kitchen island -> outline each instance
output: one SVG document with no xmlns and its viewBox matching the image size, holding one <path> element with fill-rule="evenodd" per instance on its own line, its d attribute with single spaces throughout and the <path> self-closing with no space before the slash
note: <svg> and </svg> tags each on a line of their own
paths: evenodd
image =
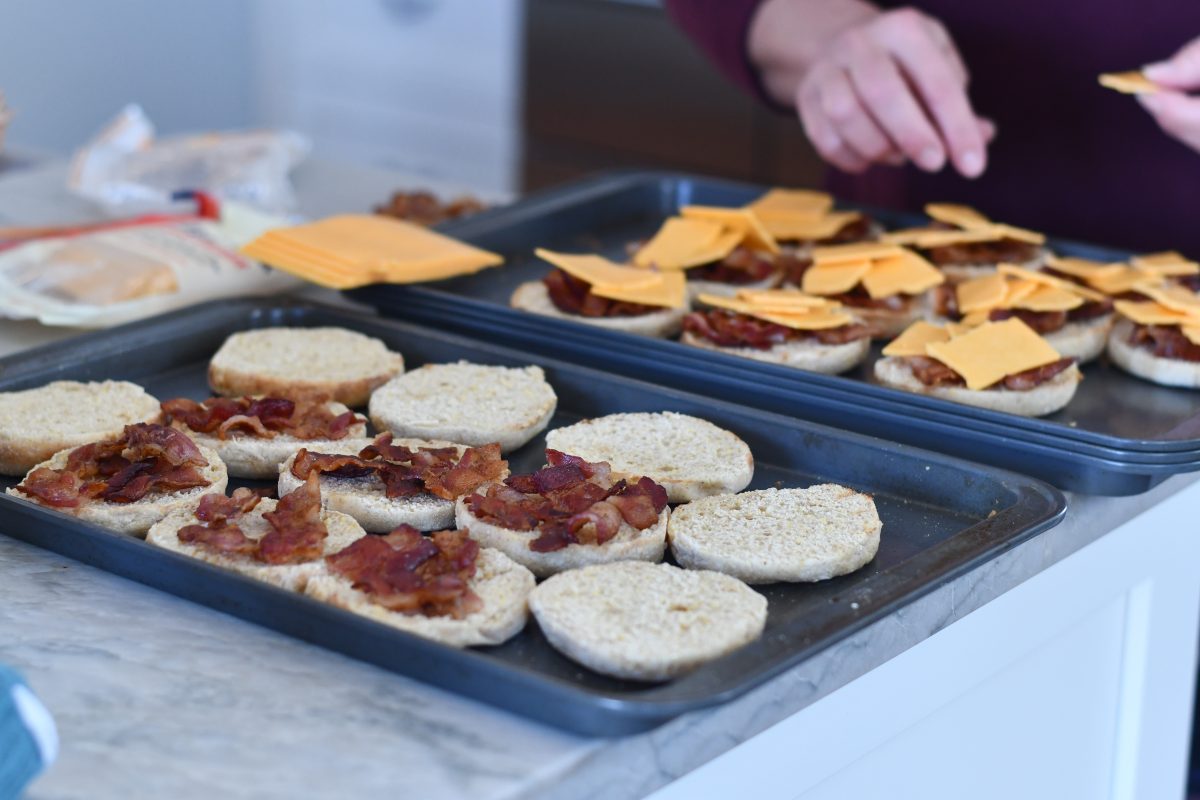
<svg viewBox="0 0 1200 800">
<path fill-rule="evenodd" d="M 937 589 L 744 696 L 718 707 L 686 715 L 648 733 L 617 739 L 583 739 L 483 706 L 0 536 L 0 660 L 23 671 L 56 717 L 63 743 L 59 763 L 31 786 L 29 797 L 293 797 L 538 798 L 729 797 L 748 789 L 765 798 L 926 797 L 1177 797 L 1182 794 L 1195 671 L 1200 589 L 1197 477 L 1175 477 L 1142 496 L 1123 498 L 1073 496 L 1065 522 Z M 411 180 L 314 162 L 297 171 L 297 188 L 307 214 L 368 208 Z M 37 208 L 76 208 L 61 188 L 61 165 L 49 165 L 0 179 L 0 222 L 37 222 Z M 0 355 L 62 335 L 30 323 L 0 323 Z"/>
</svg>

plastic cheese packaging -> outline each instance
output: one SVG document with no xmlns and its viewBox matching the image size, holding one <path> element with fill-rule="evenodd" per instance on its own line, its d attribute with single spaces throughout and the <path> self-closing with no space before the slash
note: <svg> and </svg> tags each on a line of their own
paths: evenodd
<svg viewBox="0 0 1200 800">
<path fill-rule="evenodd" d="M 223 203 L 219 219 L 193 218 L 133 224 L 119 224 L 84 234 L 40 239 L 0 251 L 0 316 L 35 319 L 48 325 L 95 328 L 108 327 L 218 297 L 274 294 L 298 286 L 296 279 L 262 266 L 237 253 L 240 246 L 284 220 L 236 203 Z"/>
</svg>

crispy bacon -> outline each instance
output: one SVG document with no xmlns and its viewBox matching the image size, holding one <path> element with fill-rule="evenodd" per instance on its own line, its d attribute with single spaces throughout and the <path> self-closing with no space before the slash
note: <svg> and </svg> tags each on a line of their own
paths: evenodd
<svg viewBox="0 0 1200 800">
<path fill-rule="evenodd" d="M 1039 334 L 1043 335 L 1061 330 L 1066 325 L 1068 316 L 1066 311 L 1032 311 L 1024 309 L 994 309 L 987 314 L 990 321 L 1000 321 L 1014 317 L 1018 318 Z"/>
<path fill-rule="evenodd" d="M 1068 311 L 1068 321 L 1073 322 L 1080 322 L 1095 319 L 1104 316 L 1113 312 L 1114 308 L 1112 299 L 1104 298 L 1103 300 L 1097 301 L 1087 301 L 1075 308 Z"/>
<path fill-rule="evenodd" d="M 683 319 L 683 330 L 723 347 L 744 347 L 767 350 L 776 345 L 794 341 L 814 340 L 822 344 L 842 344 L 871 336 L 868 326 L 854 323 L 834 328 L 807 331 L 790 328 L 753 317 L 722 309 L 692 312 Z"/>
<path fill-rule="evenodd" d="M 1035 259 L 1041 250 L 1038 245 L 1013 239 L 1001 239 L 996 241 L 964 243 L 931 248 L 925 251 L 926 257 L 936 265 L 941 266 L 1005 263 L 1021 263 Z"/>
<path fill-rule="evenodd" d="M 430 192 L 421 190 L 412 192 L 396 191 L 388 202 L 375 207 L 374 213 L 429 226 L 477 213 L 487 207 L 475 197 L 465 195 L 446 202 L 440 200 Z"/>
<path fill-rule="evenodd" d="M 731 253 L 721 260 L 687 270 L 687 280 L 701 280 L 738 285 L 745 285 L 762 282 L 777 273 L 776 259 L 771 254 L 756 251 L 743 247 L 737 247 Z"/>
<path fill-rule="evenodd" d="M 384 484 L 386 496 L 390 499 L 428 493 L 447 500 L 472 492 L 483 483 L 499 479 L 507 469 L 507 461 L 501 459 L 500 445 L 495 443 L 466 449 L 461 453 L 456 447 L 414 449 L 394 444 L 392 434 L 381 434 L 372 444 L 361 450 L 358 456 L 314 453 L 302 448 L 296 455 L 291 471 L 295 477 L 304 480 L 313 472 L 348 479 L 378 477 Z"/>
<path fill-rule="evenodd" d="M 177 535 L 180 542 L 197 545 L 224 555 L 253 557 L 258 549 L 258 542 L 246 536 L 237 524 L 232 522 L 223 522 L 219 524 L 197 524 L 185 526 L 178 531 Z"/>
<path fill-rule="evenodd" d="M 345 438 L 353 424 L 364 422 L 363 418 L 351 412 L 336 414 L 329 409 L 327 396 L 315 396 L 293 399 L 273 397 L 256 398 L 248 397 L 235 398 L 219 397 L 209 398 L 200 403 L 184 398 L 174 398 L 161 404 L 166 421 L 179 423 L 196 432 L 211 434 L 223 440 L 234 434 L 256 438 L 270 438 L 282 434 L 304 440 Z"/>
<path fill-rule="evenodd" d="M 284 496 L 277 502 L 275 510 L 262 514 L 272 529 L 258 542 L 258 559 L 273 565 L 302 563 L 321 557 L 328 531 L 321 517 L 321 498 L 318 473 L 312 472 L 301 486 Z"/>
<path fill-rule="evenodd" d="M 608 299 L 600 297 L 591 293 L 590 284 L 567 273 L 556 269 L 547 274 L 543 280 L 551 300 L 556 307 L 565 313 L 591 317 L 612 317 L 641 316 L 663 310 L 658 307 Z"/>
<path fill-rule="evenodd" d="M 196 518 L 202 521 L 214 523 L 240 516 L 253 510 L 262 499 L 262 495 L 257 491 L 243 487 L 235 490 L 231 496 L 220 494 L 207 494 L 201 500 L 195 512 Z"/>
<path fill-rule="evenodd" d="M 192 440 L 179 431 L 160 425 L 141 423 L 127 426 L 120 437 L 81 446 L 69 452 L 64 469 L 38 468 L 17 486 L 18 490 L 52 507 L 61 508 L 77 508 L 85 498 L 117 503 L 133 503 L 152 493 L 172 492 L 205 486 L 210 483 L 199 470 L 208 463 Z"/>
<path fill-rule="evenodd" d="M 904 358 L 915 377 L 927 386 L 964 386 L 965 382 L 960 374 L 936 359 L 923 356 L 910 356 Z M 1015 391 L 1028 391 L 1048 381 L 1074 364 L 1077 359 L 1071 358 L 1063 358 L 1049 364 L 1005 376 L 997 385 Z"/>
<path fill-rule="evenodd" d="M 643 477 L 631 484 L 624 480 L 612 481 L 610 466 L 604 462 L 591 462 L 553 450 L 546 450 L 548 465 L 532 474 L 512 476 L 503 483 L 491 483 L 483 493 L 476 492 L 467 498 L 468 509 L 478 518 L 511 530 L 537 531 L 529 546 L 535 552 L 549 552 L 575 544 L 603 544 L 617 535 L 624 521 L 640 531 L 654 525 L 667 504 L 666 490 L 651 479 Z"/>
<path fill-rule="evenodd" d="M 429 616 L 447 616 L 460 619 L 482 608 L 482 601 L 468 583 L 475 573 L 479 550 L 478 544 L 463 530 L 438 532 L 427 538 L 410 526 L 403 525 L 386 535 L 363 537 L 341 551 L 325 558 L 330 570 L 352 582 L 353 588 L 368 594 L 372 601 L 392 611 Z"/>
<path fill-rule="evenodd" d="M 1135 325 L 1129 339 L 1130 344 L 1148 349 L 1157 357 L 1194 362 L 1200 362 L 1200 346 L 1190 341 L 1182 332 L 1180 328 L 1175 326 L 1143 325 Z"/>
<path fill-rule="evenodd" d="M 1002 381 L 1005 388 L 1016 391 L 1026 391 L 1050 380 L 1070 367 L 1077 360 L 1073 358 L 1063 358 L 1049 364 L 1006 376 Z"/>
</svg>

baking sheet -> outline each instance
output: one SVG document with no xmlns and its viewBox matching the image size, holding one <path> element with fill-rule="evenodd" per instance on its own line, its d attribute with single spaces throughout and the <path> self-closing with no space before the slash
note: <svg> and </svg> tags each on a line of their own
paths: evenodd
<svg viewBox="0 0 1200 800">
<path fill-rule="evenodd" d="M 139 382 L 158 397 L 206 397 L 205 369 L 210 356 L 229 333 L 252 327 L 341 325 L 380 338 L 404 354 L 408 365 L 466 359 L 479 363 L 543 366 L 561 401 L 551 428 L 611 412 L 673 410 L 704 417 L 739 434 L 751 447 L 757 464 L 753 489 L 835 481 L 874 494 L 884 524 L 880 554 L 860 572 L 820 584 L 759 587 L 769 600 L 768 628 L 757 642 L 676 680 L 661 684 L 642 684 L 606 678 L 579 667 L 550 649 L 532 620 L 522 634 L 501 647 L 456 650 L 109 531 L 14 497 L 0 496 L 0 532 L 217 609 L 441 687 L 581 734 L 616 735 L 650 728 L 684 712 L 731 699 L 947 581 L 1062 520 L 1065 498 L 1046 484 L 1022 476 L 777 415 L 634 380 L 413 325 L 310 304 L 281 301 L 242 301 L 208 304 L 0 360 L 0 391 L 34 387 L 55 379 L 123 379 Z M 529 471 L 542 463 L 541 437 L 509 457 L 514 471 Z"/>
</svg>

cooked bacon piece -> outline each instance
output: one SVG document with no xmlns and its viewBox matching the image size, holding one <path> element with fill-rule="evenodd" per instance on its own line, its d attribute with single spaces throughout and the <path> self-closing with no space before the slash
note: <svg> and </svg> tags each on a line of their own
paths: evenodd
<svg viewBox="0 0 1200 800">
<path fill-rule="evenodd" d="M 746 285 L 761 282 L 773 276 L 777 271 L 776 259 L 772 254 L 759 252 L 743 247 L 738 247 L 722 260 L 693 268 L 687 270 L 687 280 L 701 280 L 738 285 Z"/>
<path fill-rule="evenodd" d="M 1100 301 L 1087 301 L 1080 306 L 1067 312 L 1069 322 L 1080 322 L 1095 319 L 1114 312 L 1113 300 L 1106 298 Z"/>
<path fill-rule="evenodd" d="M 779 257 L 780 266 L 784 276 L 784 280 L 798 286 L 802 286 L 804 274 L 813 266 L 813 260 L 807 257 L 793 254 L 784 254 Z"/>
<path fill-rule="evenodd" d="M 834 328 L 807 331 L 794 329 L 750 316 L 722 309 L 692 312 L 684 317 L 683 326 L 685 331 L 704 338 L 721 347 L 747 347 L 757 349 L 769 349 L 776 345 L 795 341 L 814 340 L 822 344 L 841 344 L 870 337 L 871 331 L 868 326 L 854 323 Z"/>
<path fill-rule="evenodd" d="M 1063 358 L 1049 364 L 1006 376 L 1003 380 L 1004 387 L 1011 390 L 1020 391 L 1029 390 L 1050 380 L 1070 367 L 1077 360 L 1073 358 Z"/>
<path fill-rule="evenodd" d="M 71 508 L 78 507 L 81 501 L 79 476 L 70 471 L 60 471 L 43 467 L 39 467 L 28 474 L 24 480 L 16 486 L 17 490 L 49 506 L 57 508 Z"/>
<path fill-rule="evenodd" d="M 447 499 L 453 499 L 472 492 L 486 482 L 497 480 L 503 475 L 507 468 L 507 461 L 500 459 L 501 449 L 497 442 L 483 446 L 468 448 L 455 462 L 443 462 L 435 466 L 426 468 L 422 477 L 426 490 L 435 495 Z M 454 463 L 449 469 L 445 468 L 448 463 Z"/>
<path fill-rule="evenodd" d="M 1129 340 L 1132 345 L 1144 347 L 1158 357 L 1194 362 L 1200 362 L 1200 345 L 1191 342 L 1177 326 L 1135 325 Z"/>
<path fill-rule="evenodd" d="M 988 316 L 989 321 L 1000 321 L 1014 317 L 1018 318 L 1039 334 L 1043 335 L 1061 330 L 1067 324 L 1067 311 L 1032 311 L 1024 309 L 993 309 Z"/>
<path fill-rule="evenodd" d="M 536 531 L 538 535 L 530 541 L 530 549 L 539 552 L 555 551 L 574 543 L 603 544 L 616 536 L 623 521 L 641 531 L 655 524 L 668 502 L 665 489 L 647 477 L 630 484 L 624 480 L 611 482 L 611 469 L 606 462 L 591 462 L 553 450 L 546 450 L 548 465 L 532 474 L 512 476 L 503 483 L 492 483 L 483 494 L 476 492 L 467 499 L 468 508 L 477 518 L 511 530 Z"/>
<path fill-rule="evenodd" d="M 833 235 L 817 241 L 816 244 L 825 245 L 845 244 L 869 240 L 874 238 L 872 230 L 875 224 L 872 218 L 866 215 L 860 215 L 859 217 L 845 224 Z"/>
<path fill-rule="evenodd" d="M 1200 293 L 1200 274 L 1178 276 L 1174 279 L 1177 283 L 1194 292 Z"/>
<path fill-rule="evenodd" d="M 355 589 L 368 594 L 374 602 L 392 611 L 429 616 L 449 616 L 458 620 L 482 608 L 482 600 L 470 589 L 469 580 L 475 573 L 480 546 L 464 530 L 442 531 L 425 538 L 411 526 L 403 525 L 385 536 L 366 536 L 340 551 L 325 558 L 330 570 L 350 581 Z"/>
<path fill-rule="evenodd" d="M 294 477 L 305 480 L 312 471 L 333 476 L 349 478 L 364 477 L 376 472 L 378 466 L 369 460 L 357 456 L 338 454 L 322 454 L 309 451 L 305 448 L 301 448 L 294 459 L 291 471 Z"/>
<path fill-rule="evenodd" d="M 429 192 L 421 190 L 412 192 L 396 191 L 388 202 L 375 207 L 376 214 L 409 221 L 421 225 L 430 226 L 476 213 L 486 208 L 483 202 L 474 197 L 465 195 L 444 203 Z"/>
<path fill-rule="evenodd" d="M 219 439 L 225 439 L 232 434 L 246 435 L 255 438 L 270 438 L 282 434 L 303 440 L 324 439 L 340 439 L 346 436 L 351 425 L 362 420 L 353 411 L 335 415 L 328 407 L 328 397 L 313 396 L 294 400 L 275 397 L 253 398 L 249 397 L 233 398 L 219 397 L 209 398 L 200 403 L 184 398 L 171 399 L 161 404 L 167 422 L 178 422 L 196 432 L 216 435 Z"/>
<path fill-rule="evenodd" d="M 275 510 L 262 514 L 272 529 L 258 541 L 258 559 L 273 565 L 302 563 L 321 557 L 328 531 L 321 517 L 321 498 L 318 473 L 311 472 L 303 485 L 278 500 Z"/>
<path fill-rule="evenodd" d="M 556 268 L 543 278 L 551 301 L 558 309 L 566 313 L 590 317 L 607 317 L 640 316 L 660 311 L 663 308 L 602 298 L 591 293 L 590 284 Z"/>
<path fill-rule="evenodd" d="M 179 541 L 200 546 L 225 555 L 236 555 L 252 557 L 258 552 L 258 542 L 246 536 L 236 523 L 224 522 L 218 524 L 207 524 L 189 525 L 180 529 L 177 534 Z"/>
<path fill-rule="evenodd" d="M 943 266 L 1025 262 L 1036 258 L 1040 251 L 1039 245 L 1012 239 L 1001 239 L 997 241 L 964 243 L 932 248 L 925 251 L 926 257 L 936 265 Z"/>
<path fill-rule="evenodd" d="M 957 285 L 941 284 L 933 289 L 933 303 L 935 314 L 953 320 L 959 320 L 963 317 L 958 307 L 957 294 Z"/>
<path fill-rule="evenodd" d="M 202 521 L 214 523 L 240 516 L 253 510 L 262 499 L 262 495 L 257 491 L 247 488 L 239 488 L 234 491 L 232 497 L 221 494 L 207 494 L 201 500 L 195 512 L 196 518 Z"/>
<path fill-rule="evenodd" d="M 136 502 L 152 492 L 171 492 L 205 486 L 210 483 L 198 469 L 208 463 L 191 439 L 179 431 L 160 425 L 141 423 L 125 427 L 123 434 L 115 439 L 83 445 L 71 451 L 62 471 L 39 467 L 17 486 L 18 490 L 53 507 L 76 508 L 84 498 L 117 503 Z"/>
</svg>

